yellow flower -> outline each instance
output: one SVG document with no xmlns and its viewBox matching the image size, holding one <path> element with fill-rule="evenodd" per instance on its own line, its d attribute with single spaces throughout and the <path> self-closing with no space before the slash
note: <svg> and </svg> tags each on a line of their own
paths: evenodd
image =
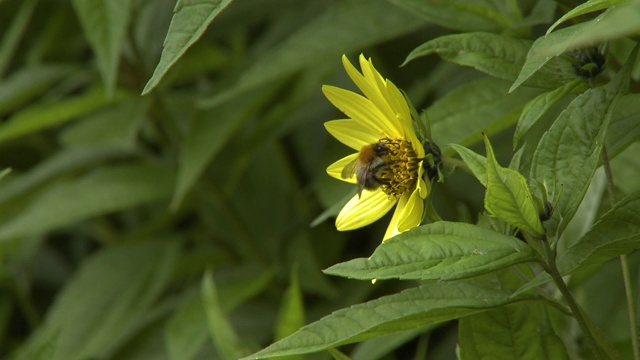
<svg viewBox="0 0 640 360">
<path fill-rule="evenodd" d="M 382 77 L 374 67 L 371 61 L 360 55 L 359 59 L 362 73 L 358 72 L 343 54 L 342 61 L 348 75 L 365 96 L 350 91 L 331 86 L 323 86 L 323 92 L 330 102 L 350 118 L 325 122 L 326 129 L 339 141 L 357 151 L 357 152 L 335 162 L 327 168 L 328 175 L 359 186 L 359 192 L 343 207 L 336 220 L 336 228 L 341 231 L 355 229 L 368 225 L 385 215 L 393 206 L 397 205 L 388 228 L 384 236 L 383 241 L 420 224 L 424 210 L 424 200 L 427 195 L 427 185 L 423 179 L 423 162 L 425 151 L 414 130 L 409 106 L 404 96 L 392 82 Z"/>
</svg>

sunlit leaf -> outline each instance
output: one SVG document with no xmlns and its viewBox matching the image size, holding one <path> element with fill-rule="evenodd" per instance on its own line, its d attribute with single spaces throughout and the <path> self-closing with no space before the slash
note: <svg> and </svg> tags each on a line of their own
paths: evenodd
<svg viewBox="0 0 640 360">
<path fill-rule="evenodd" d="M 510 236 L 469 224 L 445 222 L 438 222 L 412 229 L 382 243 L 369 258 L 356 259 L 335 265 L 325 270 L 327 274 L 359 279 L 388 279 L 392 278 L 424 280 L 451 280 L 475 276 L 490 272 L 522 262 L 536 261 L 536 257 L 531 248 L 524 242 Z"/>
<path fill-rule="evenodd" d="M 539 209 L 537 208 L 524 176 L 512 169 L 501 167 L 497 162 L 488 138 L 485 137 L 485 142 L 487 154 L 487 188 L 484 201 L 485 207 L 489 213 L 518 228 L 527 233 L 539 236 L 544 234 L 544 229 L 542 226 L 539 215 Z"/>
<path fill-rule="evenodd" d="M 533 160 L 530 177 L 542 183 L 549 184 L 549 191 L 559 191 L 562 187 L 562 194 L 556 206 L 552 218 L 545 224 L 550 236 L 560 235 L 575 213 L 588 187 L 599 160 L 606 132 L 611 116 L 611 112 L 620 93 L 626 88 L 632 62 L 635 58 L 637 51 L 637 47 L 630 57 L 630 61 L 620 72 L 615 79 L 606 86 L 591 89 L 579 96 L 563 111 L 550 128 L 543 136 L 538 144 Z"/>
<path fill-rule="evenodd" d="M 508 291 L 492 289 L 464 282 L 447 283 L 447 282 L 424 285 L 401 292 L 337 311 L 312 324 L 306 326 L 290 336 L 244 359 L 255 359 L 267 357 L 309 353 L 390 333 L 470 315 L 492 308 L 515 302 L 534 299 L 531 295 L 522 294 L 510 299 Z"/>
<path fill-rule="evenodd" d="M 451 147 L 457 152 L 476 178 L 483 186 L 487 187 L 487 178 L 486 171 L 487 161 L 486 157 L 476 153 L 469 149 L 460 145 L 456 144 L 449 144 L 450 148 Z"/>
</svg>

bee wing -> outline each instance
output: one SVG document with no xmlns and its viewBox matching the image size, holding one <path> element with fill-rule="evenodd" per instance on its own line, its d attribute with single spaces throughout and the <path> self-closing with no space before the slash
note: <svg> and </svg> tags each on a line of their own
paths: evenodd
<svg viewBox="0 0 640 360">
<path fill-rule="evenodd" d="M 341 177 L 344 179 L 348 179 L 352 178 L 355 174 L 356 171 L 357 159 L 354 159 L 354 160 L 347 164 L 343 169 L 341 173 Z"/>
</svg>

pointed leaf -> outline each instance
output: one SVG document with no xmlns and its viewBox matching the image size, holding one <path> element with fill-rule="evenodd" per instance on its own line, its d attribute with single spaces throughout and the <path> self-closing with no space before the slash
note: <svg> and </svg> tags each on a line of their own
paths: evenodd
<svg viewBox="0 0 640 360">
<path fill-rule="evenodd" d="M 249 68 L 242 75 L 232 87 L 203 101 L 200 105 L 204 107 L 212 107 L 236 97 L 250 90 L 276 81 L 306 68 L 311 68 L 330 61 L 336 61 L 347 50 L 362 49 L 413 31 L 425 25 L 425 22 L 414 14 L 401 10 L 385 1 L 355 0 L 335 2 L 326 10 L 261 57 Z"/>
<path fill-rule="evenodd" d="M 298 271 L 294 270 L 291 274 L 290 284 L 283 295 L 278 318 L 276 330 L 276 340 L 281 339 L 293 333 L 305 324 L 304 313 L 304 305 L 298 279 Z"/>
<path fill-rule="evenodd" d="M 117 72 L 120 61 L 120 55 L 128 29 L 133 0 L 71 0 L 87 38 L 93 49 L 104 84 L 105 91 L 108 98 L 112 96 L 116 87 Z"/>
<path fill-rule="evenodd" d="M 640 116 L 640 94 L 636 93 L 622 96 L 616 106 L 612 114 L 611 121 L 606 136 L 606 146 L 609 155 L 612 159 L 640 137 L 640 121 L 636 121 Z"/>
<path fill-rule="evenodd" d="M 12 238 L 40 233 L 78 221 L 102 214 L 157 201 L 168 198 L 171 194 L 173 184 L 174 172 L 172 168 L 140 164 L 135 164 L 99 169 L 80 178 L 55 184 L 44 191 L 25 209 L 18 215 L 0 227 L 0 239 L 5 240 Z"/>
<path fill-rule="evenodd" d="M 405 61 L 406 63 L 420 57 L 432 54 L 436 54 L 448 61 L 465 66 L 469 66 L 498 78 L 510 81 L 514 81 L 518 76 L 527 56 L 528 51 L 532 44 L 531 40 L 516 39 L 501 35 L 489 33 L 466 33 L 442 36 L 423 44 L 411 52 Z M 549 63 L 536 77 L 530 78 L 526 85 L 545 88 L 553 88 L 577 78 L 571 63 L 567 59 L 559 58 Z"/>
<path fill-rule="evenodd" d="M 552 59 L 570 50 L 603 42 L 628 35 L 640 32 L 640 3 L 634 2 L 611 8 L 595 19 L 582 23 L 558 30 L 546 36 L 538 38 L 530 48 L 526 61 L 517 79 L 511 87 L 510 92 L 514 90 L 528 79 L 546 63 Z"/>
<path fill-rule="evenodd" d="M 143 95 L 147 94 L 155 88 L 168 71 L 184 54 L 204 33 L 210 24 L 233 0 L 209 0 L 205 1 L 191 0 L 178 0 L 174 9 L 174 14 L 166 37 L 164 42 L 164 46 L 159 63 L 157 65 L 152 76 L 147 83 L 141 94 Z"/>
<path fill-rule="evenodd" d="M 306 326 L 290 336 L 244 359 L 251 359 L 309 353 L 382 335 L 474 314 L 490 308 L 498 307 L 510 303 L 536 299 L 532 296 L 524 294 L 509 299 L 510 293 L 506 291 L 487 288 L 472 283 L 460 282 L 450 283 L 444 282 L 428 284 L 337 311 L 312 324 Z"/>
<path fill-rule="evenodd" d="M 445 2 L 416 0 L 389 0 L 391 2 L 409 10 L 440 26 L 454 30 L 465 31 L 494 31 L 498 32 L 511 26 L 511 18 L 500 13 L 490 1 L 478 1 L 474 3 L 467 1 L 463 1 L 449 0 Z"/>
<path fill-rule="evenodd" d="M 618 256 L 637 250 L 640 246 L 640 192 L 635 192 L 619 202 L 597 222 L 590 229 L 584 236 L 558 256 L 558 267 L 563 275 L 570 273 L 579 267 L 601 263 Z"/>
<path fill-rule="evenodd" d="M 57 360 L 97 358 L 102 356 L 110 350 L 120 341 L 147 315 L 148 310 L 165 289 L 170 279 L 179 248 L 176 239 L 162 241 L 156 239 L 143 243 L 105 248 L 84 262 L 81 268 L 58 296 L 44 323 L 21 350 L 18 359 L 33 359 L 33 350 L 57 337 L 53 359 Z"/>
<path fill-rule="evenodd" d="M 548 92 L 541 94 L 527 103 L 522 112 L 517 124 L 514 135 L 514 148 L 516 148 L 522 138 L 530 129 L 552 106 L 566 95 L 575 92 L 581 92 L 587 89 L 586 81 L 579 79 L 573 81 Z"/>
<path fill-rule="evenodd" d="M 525 178 L 517 171 L 507 168 L 502 168 L 497 162 L 488 139 L 485 136 L 485 140 L 487 155 L 487 188 L 485 196 L 485 207 L 489 213 L 518 228 L 525 232 L 534 235 L 543 235 L 545 231 L 542 226 L 539 216 L 538 210 L 533 199 Z"/>
<path fill-rule="evenodd" d="M 562 187 L 562 194 L 556 205 L 551 219 L 546 222 L 546 227 L 550 236 L 561 235 L 568 222 L 571 220 L 584 196 L 598 163 L 607 128 L 610 120 L 612 110 L 619 95 L 627 86 L 632 63 L 637 53 L 637 48 L 631 55 L 630 60 L 609 85 L 589 90 L 576 98 L 560 115 L 551 127 L 543 136 L 539 142 L 533 158 L 530 177 L 542 183 L 551 184 L 550 191 L 559 191 Z"/>
<path fill-rule="evenodd" d="M 369 258 L 356 259 L 335 265 L 325 270 L 327 274 L 359 279 L 388 279 L 393 278 L 423 280 L 452 280 L 480 275 L 523 262 L 536 261 L 536 257 L 532 250 L 526 243 L 515 238 L 494 231 L 469 224 L 446 222 L 437 222 L 410 230 L 382 243 Z"/>
<path fill-rule="evenodd" d="M 586 2 L 577 6 L 569 11 L 565 14 L 559 19 L 548 29 L 546 33 L 547 35 L 553 31 L 558 25 L 566 21 L 579 16 L 611 7 L 620 4 L 629 2 L 631 0 L 590 0 Z"/>
<path fill-rule="evenodd" d="M 542 91 L 531 88 L 523 88 L 516 92 L 507 95 L 509 83 L 503 80 L 492 78 L 485 78 L 470 82 L 458 87 L 439 99 L 430 106 L 427 111 L 432 122 L 432 133 L 437 144 L 444 144 L 455 143 L 466 146 L 481 140 L 481 131 L 490 135 L 496 133 L 515 124 L 524 105 L 532 98 L 538 95 Z M 464 104 L 463 108 L 459 104 Z"/>
<path fill-rule="evenodd" d="M 543 304 L 536 303 L 532 304 L 513 304 L 488 311 L 461 319 L 459 323 L 459 337 L 461 358 L 476 359 L 492 358 L 501 359 L 535 360 L 540 359 L 568 359 L 568 355 L 563 343 L 553 330 L 547 309 Z"/>
<path fill-rule="evenodd" d="M 232 359 L 237 359 L 248 352 L 242 343 L 238 335 L 233 328 L 222 308 L 221 304 L 211 271 L 207 271 L 204 275 L 202 280 L 201 291 L 202 301 L 204 305 L 209 331 L 216 348 L 225 358 Z"/>
<path fill-rule="evenodd" d="M 34 105 L 16 113 L 5 123 L 0 126 L 0 142 L 5 142 L 12 139 L 65 123 L 92 112 L 102 107 L 111 103 L 125 98 L 127 94 L 123 92 L 116 92 L 111 101 L 106 99 L 104 91 L 100 90 L 91 90 L 86 93 L 52 103 Z"/>
<path fill-rule="evenodd" d="M 486 167 L 487 162 L 486 157 L 476 153 L 469 149 L 463 146 L 456 144 L 449 144 L 460 156 L 465 163 L 473 173 L 480 183 L 485 187 L 487 186 L 487 182 Z"/>
<path fill-rule="evenodd" d="M 57 82 L 73 74 L 76 70 L 73 66 L 65 65 L 54 65 L 48 64 L 46 65 L 24 67 L 12 73 L 0 83 L 0 115 L 5 115 L 24 106 L 38 97 L 50 89 Z"/>
</svg>

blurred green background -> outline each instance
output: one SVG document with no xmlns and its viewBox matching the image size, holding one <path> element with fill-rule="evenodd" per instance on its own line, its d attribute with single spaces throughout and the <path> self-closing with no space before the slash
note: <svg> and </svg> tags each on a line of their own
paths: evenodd
<svg viewBox="0 0 640 360">
<path fill-rule="evenodd" d="M 0 168 L 12 170 L 0 182 L 0 356 L 22 359 L 212 359 L 253 352 L 332 311 L 414 285 L 390 280 L 378 285 L 322 275 L 321 269 L 355 257 L 367 257 L 380 242 L 387 220 L 347 233 L 336 232 L 333 221 L 342 204 L 356 192 L 354 187 L 326 176 L 325 167 L 351 151 L 326 134 L 322 122 L 344 118 L 321 94 L 322 83 L 353 89 L 339 58 L 344 53 L 353 61 L 363 52 L 384 76 L 406 91 L 418 110 L 430 107 L 434 139 L 441 147 L 453 141 L 479 150 L 480 131 L 488 131 L 500 162 L 506 165 L 513 154 L 511 138 L 518 108 L 542 90 L 525 87 L 505 96 L 511 84 L 430 56 L 400 67 L 409 53 L 423 42 L 451 32 L 473 30 L 519 34 L 517 23 L 455 23 L 449 30 L 406 8 L 407 1 L 359 0 L 253 0 L 221 1 L 220 11 L 192 10 L 179 22 L 173 15 L 194 1 L 131 0 L 0 0 Z M 361 344 L 353 358 L 408 358 L 428 344 L 433 358 L 451 358 L 455 348 L 455 325 L 448 324 L 429 335 L 416 336 L 424 330 Z M 482 210 L 483 188 L 471 176 L 458 172 L 434 187 L 433 201 L 442 218 L 473 223 Z M 174 54 L 175 64 L 151 83 L 171 23 L 175 41 L 188 50 Z M 544 12 L 536 0 L 518 2 L 532 25 L 552 20 L 555 6 Z M 500 1 L 471 1 L 494 9 L 506 16 L 511 10 Z M 462 100 L 451 90 L 467 86 L 477 90 L 476 97 Z M 328 352 L 310 358 L 329 358 Z"/>
</svg>

